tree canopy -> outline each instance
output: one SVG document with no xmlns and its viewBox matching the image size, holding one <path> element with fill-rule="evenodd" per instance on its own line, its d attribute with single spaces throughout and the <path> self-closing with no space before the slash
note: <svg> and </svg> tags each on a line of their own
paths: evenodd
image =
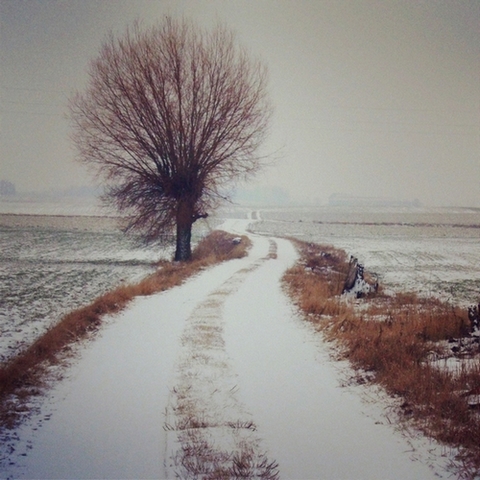
<svg viewBox="0 0 480 480">
<path fill-rule="evenodd" d="M 263 165 L 257 150 L 266 135 L 271 109 L 266 87 L 268 70 L 261 61 L 251 58 L 247 51 L 238 45 L 234 34 L 222 25 L 210 30 L 201 29 L 190 21 L 167 18 L 160 24 L 145 29 L 137 22 L 118 38 L 110 33 L 90 67 L 88 83 L 84 92 L 75 94 L 70 101 L 70 116 L 73 127 L 73 139 L 78 151 L 79 160 L 89 165 L 105 184 L 105 199 L 116 207 L 126 218 L 126 230 L 135 229 L 147 239 L 155 239 L 176 227 L 176 260 L 188 260 L 191 254 L 191 232 L 193 223 L 216 207 L 225 193 L 227 184 L 248 178 Z"/>
</svg>

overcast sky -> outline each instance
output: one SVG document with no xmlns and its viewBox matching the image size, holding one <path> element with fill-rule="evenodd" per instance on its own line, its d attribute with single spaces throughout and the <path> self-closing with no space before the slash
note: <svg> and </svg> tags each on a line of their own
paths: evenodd
<svg viewBox="0 0 480 480">
<path fill-rule="evenodd" d="M 264 0 L 260 1 L 218 0 L 0 0 L 0 113 L 1 117 L 0 177 L 15 183 L 18 191 L 37 191 L 88 185 L 92 181 L 84 167 L 74 162 L 74 151 L 68 138 L 69 127 L 65 117 L 67 99 L 75 89 L 81 90 L 85 86 L 88 63 L 96 55 L 105 36 L 110 30 L 120 32 L 137 17 L 149 22 L 161 21 L 165 14 L 186 15 L 203 26 L 211 26 L 219 20 L 237 32 L 239 41 L 268 64 L 270 72 L 270 91 L 275 110 L 269 139 L 264 148 L 279 159 L 256 183 L 284 187 L 295 201 L 326 200 L 334 192 L 412 200 L 417 198 L 426 205 L 480 206 L 480 0 Z"/>
</svg>

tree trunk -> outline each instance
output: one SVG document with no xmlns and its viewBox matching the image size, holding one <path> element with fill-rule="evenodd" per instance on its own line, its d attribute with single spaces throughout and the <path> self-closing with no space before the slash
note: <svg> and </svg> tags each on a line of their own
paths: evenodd
<svg viewBox="0 0 480 480">
<path fill-rule="evenodd" d="M 174 260 L 177 261 L 187 261 L 191 259 L 191 237 L 192 227 L 194 220 L 193 209 L 189 202 L 180 200 L 177 208 L 176 231 L 176 250 Z"/>
</svg>

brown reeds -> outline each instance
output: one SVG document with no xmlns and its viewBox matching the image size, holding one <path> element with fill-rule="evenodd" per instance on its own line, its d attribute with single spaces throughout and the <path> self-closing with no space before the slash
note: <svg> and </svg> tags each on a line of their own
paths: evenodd
<svg viewBox="0 0 480 480">
<path fill-rule="evenodd" d="M 480 394 L 480 361 L 478 357 L 470 367 L 456 372 L 437 366 L 429 359 L 455 355 L 446 345 L 453 339 L 468 339 L 469 323 L 467 312 L 432 298 L 420 298 L 414 293 L 402 293 L 387 296 L 380 291 L 360 300 L 348 301 L 341 294 L 341 286 L 348 268 L 347 257 L 344 252 L 327 247 L 295 242 L 301 254 L 301 260 L 285 274 L 284 280 L 287 289 L 309 321 L 313 322 L 328 340 L 337 342 L 343 358 L 348 358 L 355 369 L 368 374 L 358 378 L 373 380 L 382 386 L 388 393 L 399 399 L 401 416 L 412 421 L 428 435 L 447 445 L 459 449 L 459 475 L 465 478 L 473 478 L 480 473 L 480 417 L 477 406 L 468 402 L 472 392 Z"/>
<path fill-rule="evenodd" d="M 67 358 L 73 344 L 89 336 L 100 327 L 104 315 L 120 311 L 136 296 L 153 294 L 181 284 L 184 280 L 204 268 L 226 260 L 245 256 L 251 243 L 247 236 L 235 237 L 223 231 L 215 231 L 200 241 L 194 252 L 192 262 L 159 262 L 157 271 L 137 284 L 131 285 L 121 285 L 114 290 L 99 297 L 90 304 L 66 315 L 54 326 L 21 353 L 0 366 L 0 428 L 13 428 L 25 414 L 28 414 L 27 401 L 31 396 L 40 394 L 48 381 L 48 372 L 51 366 L 60 363 Z"/>
</svg>

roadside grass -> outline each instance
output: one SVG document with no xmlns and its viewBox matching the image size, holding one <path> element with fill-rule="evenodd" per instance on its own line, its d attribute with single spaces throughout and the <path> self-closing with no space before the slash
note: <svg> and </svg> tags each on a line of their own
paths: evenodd
<svg viewBox="0 0 480 480">
<path fill-rule="evenodd" d="M 314 245 L 294 240 L 302 259 L 285 273 L 284 282 L 287 290 L 307 319 L 323 332 L 325 338 L 338 346 L 340 358 L 348 359 L 357 372 L 357 381 L 361 383 L 372 381 L 380 385 L 392 396 L 399 400 L 399 416 L 414 423 L 417 428 L 445 445 L 458 449 L 457 467 L 461 478 L 476 478 L 480 473 L 480 346 L 469 338 L 468 312 L 433 298 L 420 298 L 414 293 L 385 294 L 381 288 L 361 299 L 349 299 L 342 295 L 343 285 L 348 269 L 348 261 L 345 252 L 326 246 Z M 461 365 L 453 370 L 447 367 L 447 362 L 454 357 Z M 461 347 L 469 344 L 471 348 L 467 350 Z"/>
<path fill-rule="evenodd" d="M 28 403 L 33 396 L 41 395 L 51 380 L 51 367 L 65 362 L 71 355 L 73 344 L 89 337 L 101 327 L 103 316 L 118 312 L 125 308 L 134 297 L 149 295 L 160 292 L 181 284 L 189 277 L 208 267 L 229 259 L 240 258 L 246 255 L 251 245 L 251 240 L 247 236 L 237 237 L 223 231 L 215 230 L 199 242 L 192 255 L 192 260 L 188 262 L 159 262 L 157 271 L 136 284 L 120 286 L 96 299 L 90 304 L 69 313 L 30 346 L 18 355 L 0 366 L 0 430 L 14 428 L 29 412 Z"/>
</svg>

